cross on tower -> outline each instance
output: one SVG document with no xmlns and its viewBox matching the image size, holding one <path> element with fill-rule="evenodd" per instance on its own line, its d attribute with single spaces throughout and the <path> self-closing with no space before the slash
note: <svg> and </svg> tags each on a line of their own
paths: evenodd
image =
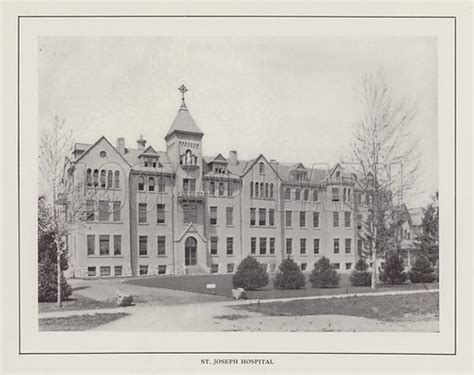
<svg viewBox="0 0 474 375">
<path fill-rule="evenodd" d="M 178 89 L 178 91 L 180 91 L 182 95 L 182 100 L 184 106 L 184 104 L 185 99 L 184 95 L 188 90 L 186 86 L 183 83 Z"/>
</svg>

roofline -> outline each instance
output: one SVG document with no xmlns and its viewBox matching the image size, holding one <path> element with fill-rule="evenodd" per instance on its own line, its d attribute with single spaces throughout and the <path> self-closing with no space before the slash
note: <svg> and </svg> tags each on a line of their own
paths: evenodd
<svg viewBox="0 0 474 375">
<path fill-rule="evenodd" d="M 111 144 L 105 136 L 101 136 L 100 138 L 85 151 L 73 162 L 77 163 L 80 160 L 91 150 L 103 139 L 107 142 L 116 153 L 125 161 L 127 165 L 131 167 L 132 166 L 118 150 Z"/>
<path fill-rule="evenodd" d="M 204 134 L 205 133 L 199 132 L 191 132 L 179 130 L 173 130 L 164 137 L 165 141 L 166 141 L 174 135 L 177 134 L 187 135 L 191 135 L 199 137 L 200 137 L 201 140 Z"/>
<path fill-rule="evenodd" d="M 282 181 L 284 181 L 283 180 L 279 174 L 274 168 L 271 164 L 266 158 L 263 154 L 259 154 L 252 162 L 249 166 L 247 166 L 245 170 L 242 174 L 241 176 L 244 177 L 250 170 L 260 158 L 263 158 L 274 172 L 278 178 Z"/>
</svg>

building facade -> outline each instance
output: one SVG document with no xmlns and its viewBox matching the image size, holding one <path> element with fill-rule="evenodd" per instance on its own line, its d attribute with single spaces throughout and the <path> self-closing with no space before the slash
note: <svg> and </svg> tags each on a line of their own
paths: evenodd
<svg viewBox="0 0 474 375">
<path fill-rule="evenodd" d="M 76 143 L 74 151 L 74 160 L 70 175 L 78 181 L 84 181 L 85 221 L 68 237 L 71 266 L 69 270 L 71 277 L 91 277 L 155 275 L 178 275 L 208 273 L 233 273 L 242 259 L 249 255 L 266 264 L 268 272 L 273 272 L 285 257 L 291 257 L 299 264 L 304 272 L 311 272 L 314 263 L 324 256 L 328 257 L 340 272 L 350 272 L 366 245 L 359 235 L 367 210 L 362 190 L 358 188 L 357 177 L 344 171 L 339 164 L 331 168 L 307 168 L 301 163 L 287 164 L 268 159 L 262 154 L 251 160 L 240 160 L 236 151 L 230 151 L 227 158 L 220 154 L 213 157 L 203 156 L 203 133 L 193 119 L 186 105 L 184 95 L 186 88 L 181 86 L 182 100 L 176 117 L 165 137 L 167 151 L 157 151 L 140 136 L 135 148 L 126 147 L 124 138 L 118 138 L 114 146 L 103 136 L 93 144 Z"/>
</svg>

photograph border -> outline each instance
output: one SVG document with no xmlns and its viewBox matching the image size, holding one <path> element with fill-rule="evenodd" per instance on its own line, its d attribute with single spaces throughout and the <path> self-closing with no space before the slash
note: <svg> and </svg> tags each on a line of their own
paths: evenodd
<svg viewBox="0 0 474 375">
<path fill-rule="evenodd" d="M 388 356 L 456 356 L 457 352 L 457 229 L 457 51 L 457 17 L 440 15 L 354 15 L 234 15 L 226 14 L 218 15 L 194 14 L 132 15 L 17 15 L 17 22 L 17 157 L 17 170 L 18 174 L 17 183 L 18 200 L 17 204 L 18 214 L 18 293 L 18 324 L 19 344 L 18 355 L 98 355 L 163 354 L 167 355 L 186 354 L 196 355 L 209 354 L 236 354 L 240 355 L 253 354 L 280 355 L 365 355 Z M 21 47 L 21 20 L 29 18 L 297 18 L 316 19 L 320 18 L 359 19 L 452 19 L 454 29 L 453 35 L 454 83 L 454 114 L 454 189 L 453 193 L 454 213 L 454 330 L 454 351 L 446 353 L 402 352 L 339 352 L 335 351 L 327 352 L 321 351 L 313 352 L 305 351 L 301 352 L 275 351 L 266 352 L 258 351 L 247 352 L 227 351 L 214 351 L 210 352 L 190 351 L 181 352 L 173 351 L 107 351 L 85 352 L 22 352 L 21 337 L 21 269 L 20 265 L 21 243 L 20 225 L 21 221 L 20 213 L 21 201 L 21 183 L 20 174 L 21 168 L 20 157 L 21 153 L 20 140 L 20 85 L 21 79 L 20 75 Z"/>
</svg>

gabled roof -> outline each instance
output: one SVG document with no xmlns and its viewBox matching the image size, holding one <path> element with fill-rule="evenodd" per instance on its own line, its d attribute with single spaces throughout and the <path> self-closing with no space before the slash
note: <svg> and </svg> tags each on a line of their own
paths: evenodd
<svg viewBox="0 0 474 375">
<path fill-rule="evenodd" d="M 75 160 L 75 164 L 76 163 L 79 161 L 87 154 L 97 145 L 103 140 L 122 158 L 130 167 L 131 165 L 123 155 L 109 142 L 105 136 L 102 136 Z"/>
<path fill-rule="evenodd" d="M 214 159 L 209 162 L 209 163 L 216 162 L 220 162 L 227 163 L 228 161 L 223 157 L 221 153 L 219 153 Z"/>
<path fill-rule="evenodd" d="M 150 144 L 138 157 L 141 158 L 143 156 L 155 156 L 155 157 L 159 156 L 158 154 Z"/>
<path fill-rule="evenodd" d="M 176 117 L 171 126 L 168 132 L 165 137 L 165 141 L 174 134 L 178 132 L 195 134 L 201 136 L 203 135 L 202 131 L 199 128 L 189 112 L 189 111 L 185 105 L 181 105 Z"/>
<path fill-rule="evenodd" d="M 277 170 L 275 170 L 274 166 L 267 160 L 263 154 L 261 154 L 256 158 L 252 160 L 254 161 L 249 162 L 243 172 L 242 175 L 243 176 L 248 173 L 249 170 L 254 166 L 256 162 L 262 159 L 267 163 L 280 180 L 282 179 Z"/>
</svg>

